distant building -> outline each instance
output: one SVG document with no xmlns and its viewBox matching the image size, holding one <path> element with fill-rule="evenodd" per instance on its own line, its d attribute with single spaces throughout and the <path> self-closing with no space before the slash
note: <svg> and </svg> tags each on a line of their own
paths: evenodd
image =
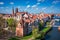
<svg viewBox="0 0 60 40">
<path fill-rule="evenodd" d="M 12 16 L 15 16 L 14 9 L 13 7 L 12 12 Z"/>
<path fill-rule="evenodd" d="M 18 13 L 18 8 L 16 8 L 15 13 Z"/>
</svg>

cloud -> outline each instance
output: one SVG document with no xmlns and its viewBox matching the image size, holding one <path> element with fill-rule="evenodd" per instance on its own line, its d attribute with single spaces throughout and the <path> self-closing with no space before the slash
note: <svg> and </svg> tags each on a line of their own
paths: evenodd
<svg viewBox="0 0 60 40">
<path fill-rule="evenodd" d="M 38 10 L 38 8 L 35 9 Z"/>
<path fill-rule="evenodd" d="M 29 6 L 28 4 L 26 8 L 30 8 L 30 4 Z"/>
<path fill-rule="evenodd" d="M 35 8 L 40 4 L 40 3 L 41 2 L 38 2 L 30 7 Z"/>
<path fill-rule="evenodd" d="M 32 6 L 29 5 L 28 4 L 24 10 L 25 11 Z"/>
<path fill-rule="evenodd" d="M 37 5 L 33 5 L 32 8 L 38 7 L 37 6 Z"/>
<path fill-rule="evenodd" d="M 30 5 L 26 5 L 28 6 L 24 9 L 25 11 L 29 8 L 38 10 L 37 6 L 41 3 L 38 2 L 37 3 L 31 6 Z"/>
<path fill-rule="evenodd" d="M 14 2 L 10 2 L 10 4 L 14 4 Z"/>
<path fill-rule="evenodd" d="M 56 0 L 52 2 L 52 4 L 56 4 L 60 2 L 59 0 Z"/>
<path fill-rule="evenodd" d="M 50 8 L 53 8 L 54 6 L 55 5 L 51 5 Z"/>
<path fill-rule="evenodd" d="M 37 0 L 37 2 L 44 2 L 46 0 Z"/>
<path fill-rule="evenodd" d="M 48 9 L 47 8 L 47 7 L 43 7 L 42 10 Z"/>
<path fill-rule="evenodd" d="M 39 2 L 42 0 L 37 0 Z"/>
<path fill-rule="evenodd" d="M 24 9 L 24 11 L 28 10 L 26 9 L 28 8 Z"/>
<path fill-rule="evenodd" d="M 0 4 L 4 4 L 4 2 L 0 2 Z"/>
<path fill-rule="evenodd" d="M 37 5 L 41 4 L 39 3 L 38 1 Z"/>
<path fill-rule="evenodd" d="M 36 8 L 40 3 L 39 2 L 34 5 L 32 5 L 32 8 Z"/>
</svg>

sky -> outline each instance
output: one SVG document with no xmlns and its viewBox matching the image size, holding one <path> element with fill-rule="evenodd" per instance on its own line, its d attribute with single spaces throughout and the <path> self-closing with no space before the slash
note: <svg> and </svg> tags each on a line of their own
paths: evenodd
<svg viewBox="0 0 60 40">
<path fill-rule="evenodd" d="M 34 13 L 38 13 L 42 12 L 47 13 L 60 13 L 60 0 L 0 0 L 0 13 L 6 13 L 11 14 L 12 12 L 12 8 L 14 8 L 14 11 L 17 7 L 20 13 L 21 10 L 21 12 L 26 11 L 24 12 Z"/>
</svg>

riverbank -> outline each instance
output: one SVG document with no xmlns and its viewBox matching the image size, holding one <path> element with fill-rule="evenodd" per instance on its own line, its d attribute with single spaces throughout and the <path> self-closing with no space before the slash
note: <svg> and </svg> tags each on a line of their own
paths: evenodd
<svg viewBox="0 0 60 40">
<path fill-rule="evenodd" d="M 47 25 L 44 29 L 40 31 L 40 36 L 36 38 L 39 39 L 43 39 L 48 32 L 52 29 L 51 25 Z"/>
<path fill-rule="evenodd" d="M 45 27 L 40 31 L 39 31 L 34 38 L 33 34 L 31 34 L 27 36 L 20 38 L 20 40 L 38 40 L 39 38 L 39 40 L 43 39 L 48 32 L 49 32 L 52 27 L 51 22 L 47 22 L 46 27 Z"/>
<path fill-rule="evenodd" d="M 52 25 L 52 30 L 46 34 L 48 35 L 45 36 L 45 40 L 60 40 L 60 32 L 58 30 L 59 25 L 60 27 L 60 22 L 55 21 L 53 27 Z M 54 20 L 55 20 L 55 19 L 54 18 Z"/>
</svg>

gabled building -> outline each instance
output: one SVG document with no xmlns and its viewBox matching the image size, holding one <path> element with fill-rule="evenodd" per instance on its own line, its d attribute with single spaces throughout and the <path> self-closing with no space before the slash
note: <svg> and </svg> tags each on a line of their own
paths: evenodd
<svg viewBox="0 0 60 40">
<path fill-rule="evenodd" d="M 30 33 L 31 32 L 30 25 L 31 19 L 30 21 L 29 16 L 27 12 L 17 12 L 16 14 L 16 18 L 18 22 L 16 29 L 16 36 L 18 36 L 22 37 Z"/>
<path fill-rule="evenodd" d="M 41 13 L 40 15 L 39 13 L 39 19 L 44 21 L 45 22 L 49 20 L 49 17 L 51 20 L 51 15 L 49 14 L 45 14 Z"/>
<path fill-rule="evenodd" d="M 28 19 L 23 18 L 25 17 L 21 17 L 21 18 L 17 25 L 16 30 L 16 36 L 18 36 L 22 37 L 30 33 L 29 22 L 30 24 L 30 19 L 26 18 Z M 18 29 L 19 29 L 20 30 L 18 30 Z M 19 34 L 18 32 L 19 31 Z"/>
</svg>

